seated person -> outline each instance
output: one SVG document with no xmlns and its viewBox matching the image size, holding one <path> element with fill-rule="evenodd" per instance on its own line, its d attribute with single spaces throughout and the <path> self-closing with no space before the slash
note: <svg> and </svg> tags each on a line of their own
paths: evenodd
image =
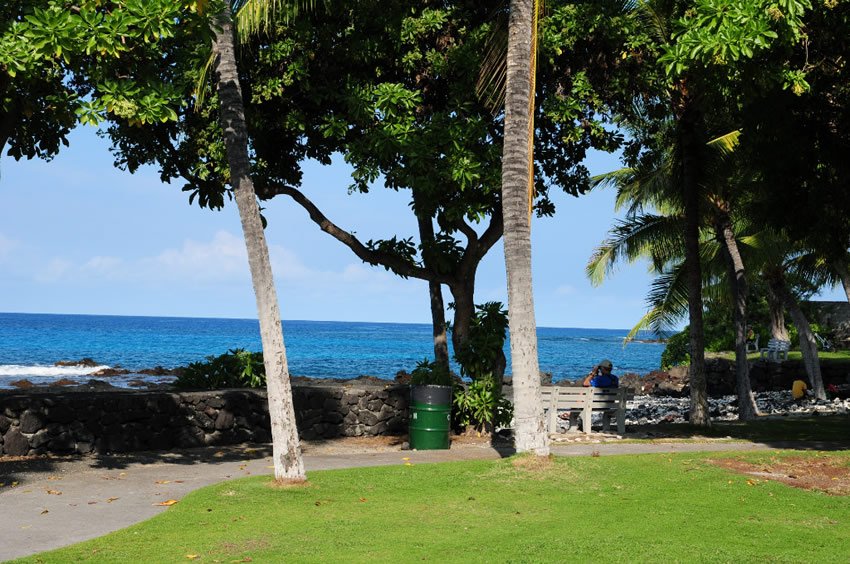
<svg viewBox="0 0 850 564">
<path fill-rule="evenodd" d="M 610 360 L 604 359 L 598 365 L 593 368 L 583 382 L 583 386 L 587 387 L 616 388 L 619 384 L 618 378 L 612 374 L 613 365 Z"/>
<path fill-rule="evenodd" d="M 792 397 L 794 401 L 798 402 L 802 401 L 806 397 L 808 390 L 806 382 L 802 379 L 797 378 L 792 385 Z"/>
</svg>

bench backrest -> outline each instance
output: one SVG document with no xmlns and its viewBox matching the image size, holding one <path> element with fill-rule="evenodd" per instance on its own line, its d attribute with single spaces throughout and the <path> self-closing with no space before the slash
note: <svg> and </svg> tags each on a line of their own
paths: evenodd
<svg viewBox="0 0 850 564">
<path fill-rule="evenodd" d="M 549 409 L 553 408 L 561 410 L 578 409 L 584 408 L 589 396 L 591 403 L 591 409 L 596 410 L 604 410 L 617 408 L 626 401 L 634 398 L 634 390 L 627 388 L 606 388 L 584 387 L 552 386 L 542 386 L 541 391 L 541 396 L 544 409 Z"/>
<path fill-rule="evenodd" d="M 790 342 L 785 340 L 773 339 L 768 340 L 768 350 L 772 351 L 783 352 L 787 352 L 790 348 Z"/>
</svg>

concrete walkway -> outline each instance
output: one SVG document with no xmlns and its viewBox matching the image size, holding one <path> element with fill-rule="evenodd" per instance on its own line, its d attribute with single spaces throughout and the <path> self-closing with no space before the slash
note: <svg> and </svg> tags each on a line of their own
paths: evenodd
<svg viewBox="0 0 850 564">
<path fill-rule="evenodd" d="M 97 537 L 150 518 L 166 510 L 168 506 L 156 505 L 169 500 L 179 500 L 189 492 L 210 484 L 251 475 L 273 473 L 269 447 L 239 447 L 193 449 L 184 451 L 89 457 L 72 459 L 41 459 L 0 462 L 0 504 L 3 516 L 0 531 L 0 561 L 33 554 Z M 333 441 L 324 445 L 304 445 L 304 458 L 307 471 L 411 463 L 415 464 L 478 459 L 496 459 L 511 453 L 485 444 L 454 444 L 450 450 L 432 451 L 403 451 L 398 447 L 385 447 L 352 449 L 333 445 Z M 750 443 L 683 443 L 657 443 L 553 444 L 552 451 L 555 455 L 568 456 L 735 450 L 764 450 L 772 447 Z"/>
</svg>

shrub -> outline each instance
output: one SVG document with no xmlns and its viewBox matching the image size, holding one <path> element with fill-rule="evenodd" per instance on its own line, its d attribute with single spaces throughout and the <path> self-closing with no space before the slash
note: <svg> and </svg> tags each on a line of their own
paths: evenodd
<svg viewBox="0 0 850 564">
<path fill-rule="evenodd" d="M 667 345 L 661 356 L 661 366 L 662 370 L 666 370 L 676 365 L 690 365 L 690 359 L 689 348 L 690 342 L 689 329 L 685 328 L 684 330 L 670 337 L 667 341 Z"/>
<path fill-rule="evenodd" d="M 451 386 L 453 382 L 452 377 L 449 371 L 446 367 L 435 362 L 431 362 L 426 358 L 418 363 L 416 367 L 411 373 L 411 384 L 416 385 L 438 385 Z"/>
<path fill-rule="evenodd" d="M 219 356 L 208 356 L 205 361 L 192 363 L 185 367 L 175 382 L 175 387 L 186 388 L 216 389 L 227 388 L 261 388 L 265 386 L 266 380 L 262 353 L 249 351 L 237 348 Z"/>
<path fill-rule="evenodd" d="M 468 387 L 456 386 L 453 399 L 453 424 L 456 429 L 464 429 L 473 428 L 479 431 L 492 431 L 499 427 L 508 426 L 513 416 L 513 406 L 500 392 L 493 377 L 489 376 L 479 378 L 471 382 Z"/>
</svg>

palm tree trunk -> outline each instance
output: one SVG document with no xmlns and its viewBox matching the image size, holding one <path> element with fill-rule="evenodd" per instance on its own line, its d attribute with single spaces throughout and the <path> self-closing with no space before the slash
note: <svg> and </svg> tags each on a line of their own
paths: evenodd
<svg viewBox="0 0 850 564">
<path fill-rule="evenodd" d="M 846 264 L 842 264 L 839 268 L 838 273 L 842 283 L 842 286 L 845 292 L 848 302 L 850 302 L 850 272 Z"/>
<path fill-rule="evenodd" d="M 748 288 L 744 266 L 728 214 L 722 213 L 718 222 L 717 233 L 722 245 L 727 262 L 728 271 L 734 306 L 735 342 L 736 372 L 736 388 L 739 408 L 738 412 L 740 420 L 748 420 L 753 419 L 759 415 L 758 408 L 752 390 L 749 374 L 749 363 L 747 359 L 746 343 L 747 337 L 747 304 Z"/>
<path fill-rule="evenodd" d="M 770 328 L 771 337 L 778 340 L 791 341 L 785 323 L 785 317 L 784 313 L 785 307 L 784 302 L 782 297 L 777 295 L 773 290 L 772 286 L 768 283 L 768 294 L 767 299 L 769 308 Z"/>
<path fill-rule="evenodd" d="M 799 338 L 799 344 L 806 372 L 814 394 L 819 399 L 826 399 L 826 395 L 819 363 L 817 344 L 814 334 L 797 300 L 787 288 L 784 276 L 781 272 L 774 272 L 768 279 L 772 291 L 782 299 L 797 329 Z"/>
<path fill-rule="evenodd" d="M 511 0 L 507 62 L 503 157 L 502 166 L 502 205 L 504 221 L 504 246 L 508 292 L 510 342 L 514 393 L 515 433 L 515 446 L 518 452 L 533 452 L 542 456 L 548 455 L 549 449 L 540 394 L 540 383 L 531 271 L 531 250 L 529 200 L 532 183 L 533 107 L 534 0 Z"/>
<path fill-rule="evenodd" d="M 216 82 L 221 108 L 220 122 L 226 147 L 227 158 L 246 245 L 252 281 L 256 299 L 266 374 L 273 449 L 274 475 L 277 480 L 305 480 L 306 476 L 300 449 L 279 309 L 268 250 L 250 172 L 250 162 L 247 148 L 248 138 L 241 89 L 238 77 L 234 44 L 232 17 L 229 4 L 225 3 L 224 9 L 217 19 L 217 28 L 212 29 L 215 35 L 214 50 L 216 54 Z"/>
<path fill-rule="evenodd" d="M 686 92 L 682 97 L 684 109 L 679 119 L 679 128 L 682 174 L 682 183 L 685 219 L 685 258 L 687 274 L 691 359 L 689 371 L 690 395 L 690 422 L 695 425 L 710 426 L 705 365 L 702 292 L 702 279 L 700 257 L 699 233 L 701 220 L 700 213 L 699 157 L 701 146 L 696 130 L 698 121 L 696 112 L 691 106 Z"/>
</svg>

